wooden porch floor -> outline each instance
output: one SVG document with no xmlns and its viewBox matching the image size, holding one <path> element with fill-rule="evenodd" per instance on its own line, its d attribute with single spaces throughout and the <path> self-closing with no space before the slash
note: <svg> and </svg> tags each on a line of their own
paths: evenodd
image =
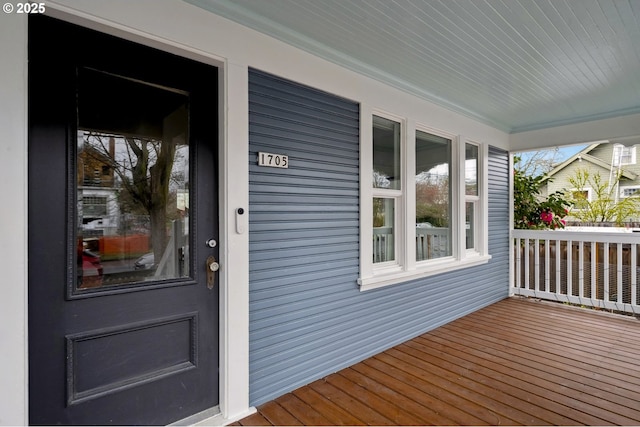
<svg viewBox="0 0 640 427">
<path fill-rule="evenodd" d="M 640 425 L 640 320 L 519 298 L 509 298 L 432 331 L 260 406 L 257 412 L 233 425 Z"/>
</svg>

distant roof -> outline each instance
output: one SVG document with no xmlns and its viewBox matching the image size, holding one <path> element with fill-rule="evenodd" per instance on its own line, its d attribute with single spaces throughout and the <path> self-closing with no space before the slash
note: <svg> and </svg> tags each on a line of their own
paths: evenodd
<svg viewBox="0 0 640 427">
<path fill-rule="evenodd" d="M 545 175 L 545 180 L 550 178 L 557 173 L 576 161 L 585 161 L 605 169 L 611 169 L 612 164 L 589 154 L 587 154 L 603 143 L 609 143 L 609 141 L 604 141 L 600 142 L 594 143 L 586 147 L 555 167 Z M 632 180 L 637 179 L 637 175 L 627 170 L 621 169 L 622 177 Z"/>
</svg>

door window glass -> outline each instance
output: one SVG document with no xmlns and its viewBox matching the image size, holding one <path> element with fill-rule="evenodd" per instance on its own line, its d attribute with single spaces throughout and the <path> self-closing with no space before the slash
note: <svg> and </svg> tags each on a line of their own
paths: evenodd
<svg viewBox="0 0 640 427">
<path fill-rule="evenodd" d="M 131 79 L 88 69 L 80 69 L 79 74 L 78 99 L 78 121 L 76 167 L 76 210 L 77 275 L 76 290 L 158 280 L 182 278 L 190 276 L 189 245 L 189 193 L 188 97 L 185 93 Z"/>
</svg>

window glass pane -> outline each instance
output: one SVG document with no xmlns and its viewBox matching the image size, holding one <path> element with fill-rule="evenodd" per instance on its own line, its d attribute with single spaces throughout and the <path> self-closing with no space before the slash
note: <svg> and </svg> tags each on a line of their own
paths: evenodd
<svg viewBox="0 0 640 427">
<path fill-rule="evenodd" d="M 189 158 L 188 133 L 188 95 L 93 70 L 81 69 L 78 92 L 78 123 L 76 169 L 76 190 L 77 222 L 76 226 L 77 268 L 76 290 L 83 289 L 189 277 Z"/>
<path fill-rule="evenodd" d="M 452 255 L 451 234 L 451 186 L 450 182 L 451 172 L 451 140 L 417 130 L 416 136 L 416 260 L 419 261 L 448 256 Z"/>
<path fill-rule="evenodd" d="M 475 248 L 475 230 L 476 226 L 475 221 L 475 202 L 466 202 L 466 212 L 465 216 L 466 226 L 466 249 L 471 249 Z"/>
<path fill-rule="evenodd" d="M 588 208 L 588 203 L 590 199 L 589 194 L 589 190 L 575 190 L 571 192 L 573 205 L 573 209 L 580 209 L 580 210 Z"/>
<path fill-rule="evenodd" d="M 401 127 L 400 123 L 377 116 L 373 116 L 373 188 L 397 189 L 401 189 L 400 150 Z"/>
<path fill-rule="evenodd" d="M 395 260 L 395 200 L 387 198 L 373 198 L 373 262 L 376 263 L 391 261 Z"/>
<path fill-rule="evenodd" d="M 478 180 L 477 176 L 478 166 L 478 146 L 471 144 L 466 144 L 465 151 L 465 195 L 478 195 Z"/>
<path fill-rule="evenodd" d="M 635 163 L 634 158 L 635 147 L 629 146 L 630 147 L 619 144 L 613 145 L 613 165 L 616 166 L 633 164 Z"/>
</svg>

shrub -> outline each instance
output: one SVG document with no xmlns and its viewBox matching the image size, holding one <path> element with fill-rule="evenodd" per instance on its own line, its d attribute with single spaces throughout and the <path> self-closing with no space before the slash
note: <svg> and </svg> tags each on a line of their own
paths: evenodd
<svg viewBox="0 0 640 427">
<path fill-rule="evenodd" d="M 545 179 L 544 175 L 536 176 L 531 176 L 515 168 L 514 173 L 514 229 L 553 229 L 564 228 L 566 222 L 564 218 L 567 215 L 570 204 L 565 200 L 562 192 L 556 192 L 551 194 L 546 197 L 542 196 L 541 192 Z M 516 164 L 520 161 L 520 157 L 514 157 L 514 163 Z"/>
</svg>

